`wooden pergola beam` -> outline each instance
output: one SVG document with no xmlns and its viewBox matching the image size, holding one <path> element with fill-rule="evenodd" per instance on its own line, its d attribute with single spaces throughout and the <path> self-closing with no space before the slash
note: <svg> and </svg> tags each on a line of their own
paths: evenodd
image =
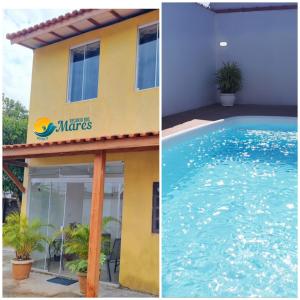
<svg viewBox="0 0 300 300">
<path fill-rule="evenodd" d="M 158 134 L 153 136 L 144 136 L 119 139 L 110 139 L 87 142 L 77 143 L 67 142 L 69 143 L 51 142 L 40 144 L 29 144 L 24 147 L 3 147 L 3 160 L 12 160 L 28 158 L 51 157 L 58 156 L 71 155 L 94 154 L 98 153 L 100 151 L 112 152 L 137 151 L 151 150 L 158 149 L 159 145 L 159 138 Z"/>
<path fill-rule="evenodd" d="M 22 193 L 25 193 L 26 189 L 25 188 L 21 182 L 19 180 L 13 173 L 9 168 L 7 164 L 3 164 L 3 169 L 4 171 L 7 175 L 14 183 L 17 187 Z"/>
<path fill-rule="evenodd" d="M 90 229 L 89 244 L 88 259 L 87 282 L 87 297 L 97 297 L 99 292 L 100 263 L 101 242 L 102 224 L 103 207 L 104 197 L 104 189 L 105 167 L 106 155 L 104 151 L 102 151 L 95 155 L 94 162 L 93 180 L 92 193 L 92 197 L 90 217 Z"/>
</svg>

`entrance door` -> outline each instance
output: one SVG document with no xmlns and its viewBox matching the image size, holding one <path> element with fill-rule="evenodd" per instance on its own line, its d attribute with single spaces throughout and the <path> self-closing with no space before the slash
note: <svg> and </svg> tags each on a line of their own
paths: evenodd
<svg viewBox="0 0 300 300">
<path fill-rule="evenodd" d="M 66 209 L 66 185 L 64 182 L 53 181 L 51 184 L 51 196 L 49 201 L 48 222 L 49 225 L 48 230 L 48 236 L 49 242 L 47 246 L 46 261 L 46 267 L 45 265 L 47 271 L 60 274 L 64 267 L 62 263 L 63 247 L 63 239 L 64 217 Z"/>
<path fill-rule="evenodd" d="M 55 273 L 60 273 L 62 268 L 61 260 L 63 245 L 63 237 L 62 230 L 64 227 L 64 218 L 66 199 L 66 184 L 57 180 L 51 180 L 43 178 L 44 179 L 32 179 L 31 184 L 29 210 L 29 219 L 33 220 L 37 218 L 40 219 L 43 224 L 48 225 L 43 227 L 42 232 L 47 236 L 47 242 L 44 242 L 44 247 L 45 249 L 43 253 L 38 252 L 34 252 L 32 256 L 34 260 L 33 267 Z"/>
<path fill-rule="evenodd" d="M 45 252 L 41 253 L 37 252 L 33 253 L 34 262 L 33 267 L 57 274 L 66 273 L 70 273 L 65 265 L 64 242 L 64 238 L 63 229 L 72 224 L 81 224 L 89 221 L 83 214 L 83 202 L 90 202 L 91 198 L 91 187 L 92 183 L 90 178 L 35 178 L 31 180 L 31 188 L 29 208 L 29 218 L 32 220 L 36 218 L 40 219 L 46 226 L 41 230 L 47 237 L 47 243 L 44 243 Z"/>
<path fill-rule="evenodd" d="M 37 218 L 43 223 L 48 224 L 48 220 L 49 202 L 51 195 L 51 183 L 32 182 L 30 192 L 30 207 L 28 216 L 30 220 Z M 32 255 L 32 259 L 34 259 L 33 267 L 40 269 L 45 270 L 46 266 L 46 259 L 45 252 L 42 253 L 38 252 L 34 252 Z M 48 235 L 47 230 L 48 232 L 48 227 L 43 227 L 41 232 L 45 235 Z M 47 248 L 47 243 L 43 243 L 46 250 Z"/>
<path fill-rule="evenodd" d="M 31 178 L 31 185 L 29 197 L 28 215 L 30 219 L 39 218 L 43 223 L 51 225 L 43 228 L 43 233 L 48 237 L 49 242 L 44 244 L 46 250 L 42 253 L 34 252 L 32 257 L 35 261 L 32 267 L 58 274 L 71 275 L 65 263 L 72 258 L 64 253 L 64 240 L 63 229 L 70 225 L 83 224 L 90 224 L 90 212 L 92 193 L 92 179 L 90 175 L 81 176 L 78 174 L 73 175 L 79 167 L 68 167 L 62 167 L 53 171 L 47 170 L 48 173 L 60 174 L 55 178 L 46 178 L 45 174 L 40 178 Z M 111 172 L 106 174 L 103 216 L 104 219 L 111 218 L 111 220 L 103 229 L 103 236 L 107 242 L 105 250 L 108 255 L 121 237 L 122 211 L 123 189 L 123 174 L 119 173 L 119 169 L 123 171 L 123 167 L 118 167 L 111 168 Z M 111 273 L 111 282 L 118 282 L 118 265 L 115 272 L 115 266 L 112 261 L 110 265 Z M 108 263 L 102 269 L 102 274 L 101 279 L 109 282 Z M 41 170 L 35 172 L 40 174 Z"/>
<path fill-rule="evenodd" d="M 105 179 L 103 212 L 102 245 L 102 251 L 108 258 L 113 250 L 117 255 L 117 261 L 112 261 L 104 264 L 104 265 L 101 269 L 101 281 L 109 281 L 117 283 L 119 279 L 119 262 L 121 232 L 122 216 L 123 188 L 123 177 L 112 178 L 107 176 Z M 66 211 L 65 216 L 65 226 L 76 224 L 90 224 L 90 214 L 92 190 L 92 183 L 68 182 L 67 189 Z M 117 263 L 116 269 L 115 267 L 115 263 Z"/>
</svg>

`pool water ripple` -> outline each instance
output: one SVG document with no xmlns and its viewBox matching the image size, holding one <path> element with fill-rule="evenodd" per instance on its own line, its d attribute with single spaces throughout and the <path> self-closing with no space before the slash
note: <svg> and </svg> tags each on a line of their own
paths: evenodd
<svg viewBox="0 0 300 300">
<path fill-rule="evenodd" d="M 250 129 L 231 126 L 194 137 L 163 149 L 163 246 L 162 250 L 163 264 L 163 296 L 170 297 L 296 297 L 297 292 L 297 138 L 295 130 Z"/>
</svg>

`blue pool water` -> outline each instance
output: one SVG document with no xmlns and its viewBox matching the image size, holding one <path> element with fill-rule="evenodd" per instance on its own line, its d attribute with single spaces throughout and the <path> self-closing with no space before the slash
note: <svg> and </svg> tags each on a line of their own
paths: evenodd
<svg viewBox="0 0 300 300">
<path fill-rule="evenodd" d="M 209 129 L 200 129 L 163 141 L 162 198 L 162 270 L 163 274 L 162 285 L 164 297 L 297 297 L 297 145 L 296 122 L 294 118 L 235 118 Z"/>
</svg>

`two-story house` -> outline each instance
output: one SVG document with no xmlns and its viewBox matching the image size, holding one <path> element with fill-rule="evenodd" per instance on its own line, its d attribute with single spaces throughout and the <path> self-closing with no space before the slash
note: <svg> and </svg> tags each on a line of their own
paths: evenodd
<svg viewBox="0 0 300 300">
<path fill-rule="evenodd" d="M 159 295 L 159 134 L 159 11 L 140 9 L 85 9 L 70 13 L 6 36 L 12 43 L 33 49 L 33 67 L 27 144 L 3 146 L 4 169 L 23 193 L 22 210 L 30 219 L 38 218 L 53 226 L 45 228 L 45 234 L 50 236 L 68 226 L 79 224 L 90 224 L 88 271 L 88 296 L 98 295 L 99 275 L 99 246 L 104 235 L 109 242 L 108 250 L 113 249 L 121 257 L 105 264 L 101 269 L 101 280 L 117 282 L 123 287 Z M 43 253 L 33 253 L 34 268 L 52 273 L 70 276 L 65 262 L 71 259 L 64 252 L 64 237 L 62 233 L 56 240 L 56 246 L 48 245 Z M 24 184 L 19 183 L 9 169 L 10 165 L 25 166 Z M 118 220 L 101 229 L 102 217 L 112 217 Z"/>
</svg>

